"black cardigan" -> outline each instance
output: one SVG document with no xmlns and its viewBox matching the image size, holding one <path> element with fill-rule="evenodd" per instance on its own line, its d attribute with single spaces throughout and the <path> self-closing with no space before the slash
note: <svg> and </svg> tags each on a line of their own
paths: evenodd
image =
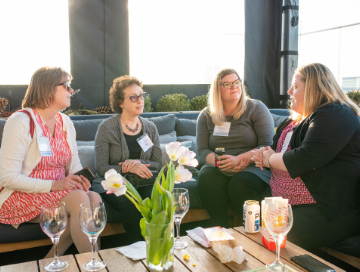
<svg viewBox="0 0 360 272">
<path fill-rule="evenodd" d="M 332 103 L 318 108 L 295 128 L 290 142 L 291 150 L 284 153 L 283 159 L 286 167 L 292 179 L 300 176 L 305 185 L 319 206 L 331 220 L 335 220 L 341 216 L 346 210 L 358 207 L 358 201 L 360 189 L 360 124 L 357 116 L 348 106 L 337 103 Z M 274 138 L 273 150 L 275 150 L 278 140 L 283 129 L 291 122 L 288 118 L 280 125 Z"/>
</svg>

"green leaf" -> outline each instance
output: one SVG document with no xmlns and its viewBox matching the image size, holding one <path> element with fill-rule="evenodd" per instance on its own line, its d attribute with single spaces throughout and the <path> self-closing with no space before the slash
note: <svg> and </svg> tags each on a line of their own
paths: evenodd
<svg viewBox="0 0 360 272">
<path fill-rule="evenodd" d="M 169 191 L 172 192 L 174 187 L 175 177 L 175 167 L 176 166 L 172 165 L 168 172 L 170 172 L 170 180 Z"/>
<path fill-rule="evenodd" d="M 142 218 L 140 221 L 140 223 L 141 233 L 145 241 L 146 239 L 146 223 L 145 218 Z"/>
<path fill-rule="evenodd" d="M 166 213 L 167 212 L 163 211 L 158 214 L 154 216 L 153 217 L 151 221 L 149 222 L 152 224 L 158 224 L 156 225 L 162 224 L 166 224 L 165 219 L 166 221 Z M 157 237 L 161 237 L 161 232 L 159 232 L 159 236 Z M 161 231 L 161 229 L 157 229 L 160 231 Z"/>
<path fill-rule="evenodd" d="M 139 205 L 139 209 L 142 215 L 146 220 L 148 222 L 150 222 L 152 219 L 152 214 L 149 207 L 145 206 L 144 204 L 140 203 Z"/>
<path fill-rule="evenodd" d="M 161 191 L 161 187 L 159 182 L 161 178 L 161 174 L 163 173 L 164 168 L 162 168 L 158 176 L 155 181 L 154 185 L 153 186 L 151 197 L 151 207 L 154 207 L 154 204 L 157 196 L 160 192 Z"/>
<path fill-rule="evenodd" d="M 155 216 L 164 210 L 162 208 L 163 195 L 159 193 L 156 197 L 153 205 L 153 209 L 152 211 Z"/>
<path fill-rule="evenodd" d="M 142 198 L 135 188 L 133 186 L 127 179 L 123 177 L 123 178 L 126 182 L 126 187 L 129 192 L 138 203 L 142 202 Z"/>
<path fill-rule="evenodd" d="M 151 206 L 151 202 L 149 198 L 148 197 L 142 201 L 141 204 L 149 208 L 149 209 L 153 208 Z"/>
<path fill-rule="evenodd" d="M 166 211 L 167 217 L 167 223 L 168 223 L 172 222 L 173 218 L 173 213 L 172 213 L 174 205 L 175 198 L 174 198 L 173 194 L 166 190 L 165 189 L 166 197 L 164 202 L 165 204 L 164 210 Z"/>
</svg>

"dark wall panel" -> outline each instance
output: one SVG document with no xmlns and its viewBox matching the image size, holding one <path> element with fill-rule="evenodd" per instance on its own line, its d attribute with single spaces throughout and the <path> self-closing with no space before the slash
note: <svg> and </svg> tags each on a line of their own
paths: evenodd
<svg viewBox="0 0 360 272">
<path fill-rule="evenodd" d="M 26 85 L 0 85 L 0 97 L 7 99 L 9 101 L 10 109 L 11 111 L 21 107 L 21 104 L 28 86 Z M 5 109 L 9 111 L 9 106 Z"/>
<path fill-rule="evenodd" d="M 105 0 L 105 76 L 105 105 L 109 105 L 109 91 L 114 79 L 120 76 L 129 74 L 129 32 L 128 9 L 128 0 Z"/>
<path fill-rule="evenodd" d="M 81 92 L 72 98 L 72 108 L 75 109 L 81 104 L 87 108 L 91 108 L 104 105 L 105 100 L 104 91 L 105 87 L 104 64 L 105 63 L 104 52 L 105 48 L 104 43 L 104 0 L 68 0 L 69 6 L 69 22 L 71 61 L 71 72 L 74 78 L 71 84 L 76 88 L 80 88 Z"/>
<path fill-rule="evenodd" d="M 274 0 L 270 1 L 258 0 L 245 0 L 245 65 L 244 82 L 248 90 L 250 97 L 261 100 L 270 108 L 275 108 L 279 107 L 280 80 L 281 39 L 282 0 Z"/>
</svg>

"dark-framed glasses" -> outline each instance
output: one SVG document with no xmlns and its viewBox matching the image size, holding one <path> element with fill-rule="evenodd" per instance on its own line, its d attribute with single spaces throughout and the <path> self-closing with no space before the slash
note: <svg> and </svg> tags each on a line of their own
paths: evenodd
<svg viewBox="0 0 360 272">
<path fill-rule="evenodd" d="M 142 101 L 147 97 L 148 94 L 145 92 L 144 92 L 139 95 L 134 95 L 129 97 L 125 97 L 123 98 L 128 98 L 134 103 L 138 102 L 139 97 Z"/>
<path fill-rule="evenodd" d="M 66 87 L 67 91 L 70 91 L 71 87 L 72 88 L 69 82 L 65 82 L 55 85 L 58 86 L 64 85 Z"/>
<path fill-rule="evenodd" d="M 232 82 L 224 82 L 219 85 L 221 85 L 226 89 L 230 89 L 232 86 L 233 85 L 236 87 L 240 87 L 240 86 L 242 82 L 240 79 L 238 79 Z"/>
</svg>

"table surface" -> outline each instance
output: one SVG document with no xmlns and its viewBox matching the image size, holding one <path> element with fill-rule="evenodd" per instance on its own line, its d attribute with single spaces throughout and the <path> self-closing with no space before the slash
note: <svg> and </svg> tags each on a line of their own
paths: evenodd
<svg viewBox="0 0 360 272">
<path fill-rule="evenodd" d="M 270 251 L 263 246 L 261 240 L 261 233 L 251 234 L 245 233 L 242 227 L 231 229 L 235 232 L 231 234 L 243 248 L 247 255 L 247 260 L 240 264 L 234 262 L 223 264 L 217 259 L 214 251 L 210 248 L 205 248 L 200 245 L 187 236 L 181 238 L 188 241 L 189 245 L 186 249 L 174 250 L 175 259 L 173 266 L 170 271 L 183 272 L 192 271 L 197 272 L 214 271 L 218 272 L 227 271 L 245 271 L 260 268 L 274 261 L 276 257 L 275 251 Z M 146 260 L 138 261 L 132 261 L 121 254 L 114 249 L 105 249 L 98 252 L 97 257 L 105 262 L 108 266 L 103 271 L 116 272 L 131 271 L 150 271 L 146 264 Z M 302 268 L 291 261 L 290 257 L 306 254 L 310 255 L 333 268 L 337 271 L 345 271 L 328 262 L 287 241 L 285 249 L 281 249 L 281 258 L 283 263 L 298 271 L 307 271 Z M 27 272 L 44 271 L 45 263 L 49 263 L 52 259 L 43 259 L 41 260 L 0 267 L 0 272 L 27 271 Z M 82 267 L 83 263 L 88 262 L 91 258 L 91 253 L 85 253 L 81 254 L 61 256 L 59 259 L 69 261 L 69 267 L 64 271 L 68 272 L 83 271 Z M 186 253 L 191 257 L 186 262 L 183 257 Z"/>
</svg>

